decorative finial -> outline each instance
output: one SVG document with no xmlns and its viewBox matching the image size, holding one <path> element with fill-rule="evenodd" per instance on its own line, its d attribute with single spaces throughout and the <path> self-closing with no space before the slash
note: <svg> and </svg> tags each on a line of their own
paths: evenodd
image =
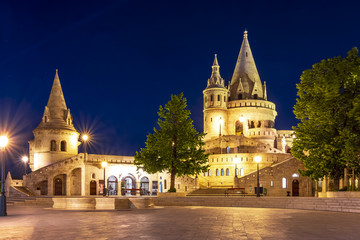
<svg viewBox="0 0 360 240">
<path fill-rule="evenodd" d="M 214 63 L 213 61 L 213 66 L 218 66 L 217 54 L 215 54 Z"/>
<path fill-rule="evenodd" d="M 58 73 L 58 69 L 56 69 L 56 73 Z"/>
<path fill-rule="evenodd" d="M 248 32 L 245 28 L 244 35 L 244 39 L 247 39 L 248 35 Z"/>
</svg>

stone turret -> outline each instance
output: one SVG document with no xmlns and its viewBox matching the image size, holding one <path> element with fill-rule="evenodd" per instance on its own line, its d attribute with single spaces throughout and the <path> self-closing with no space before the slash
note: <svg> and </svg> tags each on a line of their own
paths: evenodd
<svg viewBox="0 0 360 240">
<path fill-rule="evenodd" d="M 217 58 L 216 53 L 215 56 L 212 68 L 212 72 L 211 77 L 208 79 L 206 88 L 203 92 L 204 98 L 204 130 L 207 134 L 206 139 L 217 137 L 220 135 L 227 135 L 227 108 L 228 90 L 224 84 L 224 80 L 220 74 L 220 67 Z"/>
<path fill-rule="evenodd" d="M 33 132 L 35 140 L 29 141 L 30 159 L 30 166 L 33 171 L 58 161 L 78 154 L 78 147 L 79 143 L 78 140 L 79 134 L 73 126 L 72 117 L 69 110 L 66 105 L 57 70 L 56 71 L 55 76 L 48 102 L 45 108 L 42 120 L 38 126 Z"/>
<path fill-rule="evenodd" d="M 265 100 L 267 99 L 266 92 L 266 84 L 262 85 L 256 66 L 250 47 L 248 39 L 248 33 L 245 29 L 243 40 L 234 71 L 231 82 L 230 87 L 230 100 L 251 99 L 260 99 Z"/>
</svg>

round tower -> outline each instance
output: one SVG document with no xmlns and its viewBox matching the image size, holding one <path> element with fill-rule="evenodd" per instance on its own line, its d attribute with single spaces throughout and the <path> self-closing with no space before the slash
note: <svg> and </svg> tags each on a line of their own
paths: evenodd
<svg viewBox="0 0 360 240">
<path fill-rule="evenodd" d="M 33 171 L 51 164 L 58 161 L 74 156 L 78 154 L 79 134 L 73 126 L 72 117 L 70 113 L 70 109 L 67 109 L 58 74 L 57 69 L 56 72 L 53 84 L 48 102 L 45 108 L 42 120 L 38 127 L 33 131 L 34 139 L 29 142 L 30 162 L 29 161 L 30 166 Z"/>
<path fill-rule="evenodd" d="M 258 139 L 267 144 L 274 147 L 274 142 L 276 135 L 276 129 L 274 128 L 275 120 L 277 113 L 275 109 L 275 104 L 267 100 L 266 83 L 262 84 L 256 66 L 250 47 L 248 39 L 248 32 L 245 30 L 243 40 L 229 88 L 230 96 L 228 106 L 228 133 L 231 135 L 243 135 L 249 138 Z"/>
<path fill-rule="evenodd" d="M 224 83 L 224 79 L 220 75 L 219 66 L 216 53 L 212 68 L 212 76 L 208 79 L 206 88 L 203 92 L 204 100 L 204 132 L 208 134 L 205 136 L 205 140 L 207 140 L 218 137 L 222 135 L 227 135 L 228 133 L 227 120 L 228 122 L 227 111 L 228 89 L 226 89 Z"/>
</svg>

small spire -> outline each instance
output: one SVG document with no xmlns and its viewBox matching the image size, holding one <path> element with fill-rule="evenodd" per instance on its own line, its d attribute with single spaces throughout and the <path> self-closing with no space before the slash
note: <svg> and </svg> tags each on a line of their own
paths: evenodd
<svg viewBox="0 0 360 240">
<path fill-rule="evenodd" d="M 245 28 L 244 35 L 244 39 L 247 39 L 248 35 L 248 32 Z"/>
<path fill-rule="evenodd" d="M 213 61 L 213 66 L 216 66 L 214 65 L 218 66 L 217 54 L 215 54 L 214 63 Z"/>
</svg>

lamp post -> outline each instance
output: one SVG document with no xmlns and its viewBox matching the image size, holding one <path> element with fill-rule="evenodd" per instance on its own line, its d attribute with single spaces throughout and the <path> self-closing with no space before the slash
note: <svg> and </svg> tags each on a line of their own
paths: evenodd
<svg viewBox="0 0 360 240">
<path fill-rule="evenodd" d="M 101 164 L 104 169 L 104 181 L 103 192 L 103 196 L 106 196 L 106 187 L 105 189 L 106 183 L 105 185 L 106 181 L 106 177 L 105 179 L 106 174 L 105 176 L 105 170 L 107 166 L 107 162 L 105 161 L 104 160 Z"/>
<path fill-rule="evenodd" d="M 8 138 L 5 136 L 0 136 L 0 161 L 2 161 L 1 181 L 1 187 L 0 206 L 0 216 L 7 216 L 6 205 L 5 186 L 5 147 L 7 146 L 8 142 Z"/>
<path fill-rule="evenodd" d="M 260 197 L 260 193 L 259 182 L 259 163 L 261 162 L 262 158 L 261 156 L 255 156 L 255 157 L 254 159 L 257 164 L 257 197 Z"/>
<path fill-rule="evenodd" d="M 25 170 L 27 170 L 27 166 L 28 158 L 27 156 L 23 156 L 22 159 L 22 160 L 24 163 L 24 175 L 27 175 L 27 171 Z"/>
<path fill-rule="evenodd" d="M 84 150 L 84 156 L 85 160 L 84 158 L 85 162 L 87 160 L 86 156 L 87 154 L 86 150 L 87 144 L 88 137 L 89 138 L 87 134 L 83 134 L 85 135 L 82 135 L 83 144 Z"/>
</svg>

